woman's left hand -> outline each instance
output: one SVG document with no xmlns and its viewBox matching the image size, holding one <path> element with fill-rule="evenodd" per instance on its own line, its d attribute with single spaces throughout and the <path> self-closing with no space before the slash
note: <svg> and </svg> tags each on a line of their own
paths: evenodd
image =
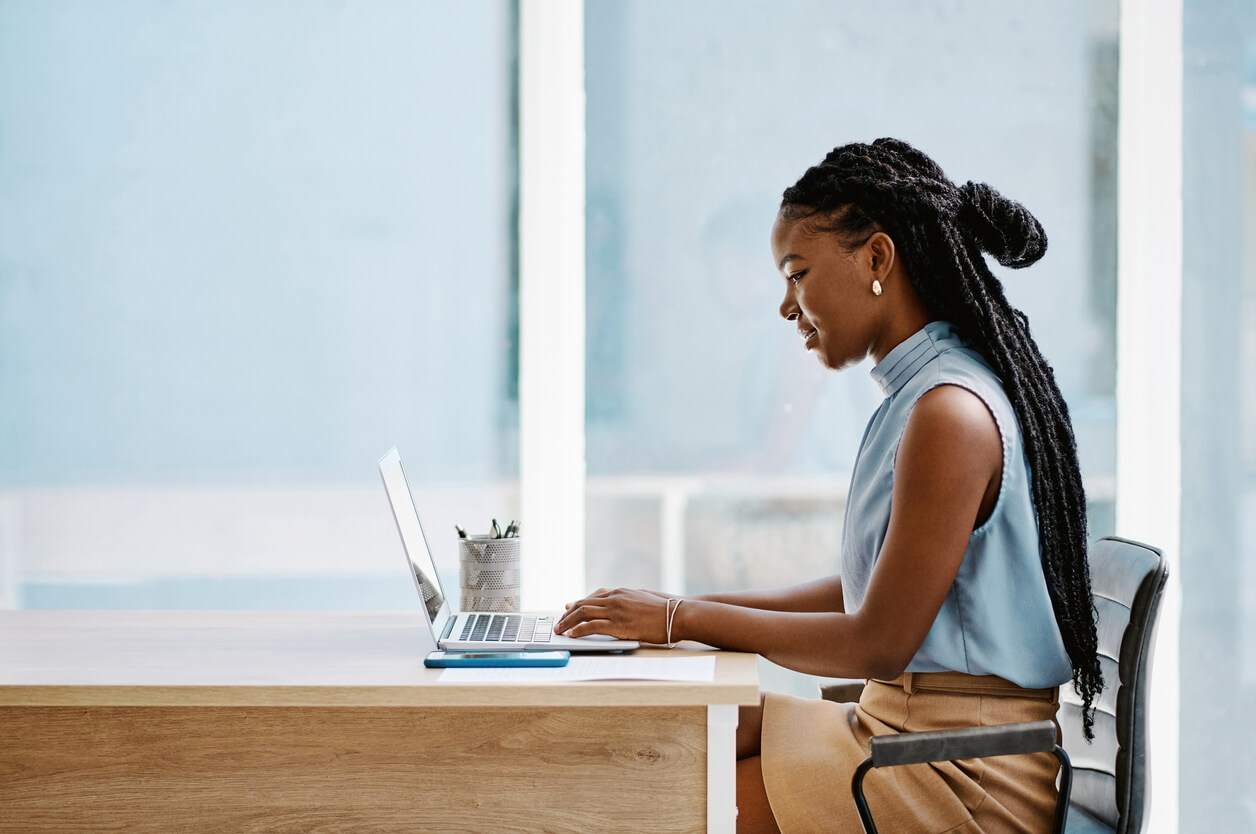
<svg viewBox="0 0 1256 834">
<path fill-rule="evenodd" d="M 666 643 L 667 597 L 651 591 L 622 589 L 600 589 L 584 599 L 568 604 L 566 612 L 555 625 L 555 632 L 574 637 L 590 635 L 603 635 L 658 644 Z"/>
</svg>

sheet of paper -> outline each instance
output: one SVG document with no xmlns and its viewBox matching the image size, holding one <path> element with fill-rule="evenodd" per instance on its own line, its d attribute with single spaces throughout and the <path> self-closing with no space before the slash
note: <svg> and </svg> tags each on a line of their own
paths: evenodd
<svg viewBox="0 0 1256 834">
<path fill-rule="evenodd" d="M 623 657 L 583 656 L 573 655 L 566 666 L 525 668 L 492 667 L 450 668 L 444 670 L 438 680 L 442 683 L 492 683 L 507 682 L 532 683 L 610 680 L 645 680 L 710 682 L 714 680 L 715 656 L 689 657 Z"/>
</svg>

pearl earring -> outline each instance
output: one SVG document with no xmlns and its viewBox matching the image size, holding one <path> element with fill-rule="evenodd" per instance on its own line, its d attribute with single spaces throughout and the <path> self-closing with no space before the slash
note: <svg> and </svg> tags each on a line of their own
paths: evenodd
<svg viewBox="0 0 1256 834">
<path fill-rule="evenodd" d="M 877 280 L 874 279 L 872 286 L 872 291 L 875 296 L 880 296 L 883 292 L 881 283 Z"/>
</svg>

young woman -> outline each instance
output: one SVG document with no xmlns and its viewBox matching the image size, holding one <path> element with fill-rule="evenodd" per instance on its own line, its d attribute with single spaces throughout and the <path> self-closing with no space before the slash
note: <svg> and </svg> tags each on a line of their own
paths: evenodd
<svg viewBox="0 0 1256 834">
<path fill-rule="evenodd" d="M 816 675 L 868 679 L 858 705 L 767 694 L 758 708 L 742 708 L 738 733 L 738 831 L 860 831 L 848 785 L 872 735 L 1054 718 L 1059 685 L 1072 679 L 1088 710 L 1102 687 L 1087 560 L 1085 501 L 1068 409 L 1021 312 L 1010 306 L 981 252 L 1014 269 L 1031 265 L 1045 253 L 1046 236 L 1027 209 L 979 183 L 957 187 L 927 155 L 899 140 L 838 147 L 785 192 L 771 238 L 773 259 L 786 284 L 780 312 L 824 366 L 840 371 L 869 358 L 886 399 L 867 425 L 852 477 L 842 541 L 841 574 L 787 589 L 676 598 L 649 591 L 601 590 L 571 605 L 556 628 L 574 635 L 600 633 L 655 642 L 686 639 L 759 654 L 785 667 Z M 865 785 L 881 830 L 900 832 L 1049 831 L 1056 798 L 1054 757 L 1042 754 L 877 770 Z"/>
</svg>

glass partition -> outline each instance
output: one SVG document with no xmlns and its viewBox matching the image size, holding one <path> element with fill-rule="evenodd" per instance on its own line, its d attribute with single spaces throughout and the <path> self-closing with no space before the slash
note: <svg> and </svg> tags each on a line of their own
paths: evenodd
<svg viewBox="0 0 1256 834">
<path fill-rule="evenodd" d="M 330 0 L 135 2 L 9 0 L 0 4 L 0 483 L 0 606 L 95 608 L 413 608 L 417 605 L 375 463 L 394 444 L 405 456 L 438 558 L 456 580 L 455 522 L 473 531 L 517 505 L 517 457 L 507 448 L 514 414 L 514 235 L 513 4 L 386 1 L 348 5 Z"/>
<path fill-rule="evenodd" d="M 850 7 L 818 0 L 771 4 L 739 0 L 712 2 L 586 4 L 588 247 L 587 343 L 588 573 L 592 586 L 625 584 L 691 592 L 793 583 L 837 570 L 845 490 L 864 425 L 883 397 L 864 367 L 837 375 L 822 369 L 778 315 L 782 285 L 771 261 L 768 236 L 782 190 L 837 144 L 889 135 L 906 139 L 932 155 L 956 181 L 981 180 L 1030 207 L 1046 228 L 1052 245 L 1044 261 L 1020 273 L 995 267 L 1014 303 L 1023 308 L 1071 406 L 1091 502 L 1091 536 L 1111 533 L 1114 456 L 1115 202 L 1117 2 L 964 4 L 904 3 Z M 814 691 L 814 684 L 764 671 L 768 686 Z"/>
<path fill-rule="evenodd" d="M 1252 802 L 1256 756 L 1251 744 L 1256 716 L 1256 10 L 1250 2 L 1186 2 L 1184 6 L 1183 155 L 1182 442 L 1182 537 L 1180 573 L 1182 594 L 1180 680 L 1180 815 L 1182 831 L 1246 831 L 1256 829 L 1256 802 Z"/>
</svg>

